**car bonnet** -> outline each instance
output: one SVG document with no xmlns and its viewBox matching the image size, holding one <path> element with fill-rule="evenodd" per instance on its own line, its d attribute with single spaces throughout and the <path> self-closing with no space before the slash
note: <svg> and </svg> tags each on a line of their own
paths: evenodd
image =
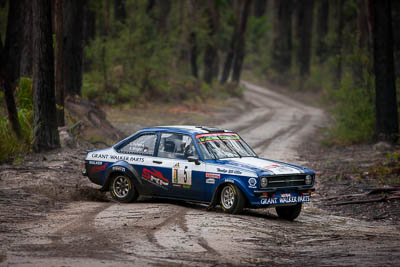
<svg viewBox="0 0 400 267">
<path fill-rule="evenodd" d="M 252 171 L 258 174 L 264 173 L 270 175 L 292 175 L 301 174 L 305 173 L 305 169 L 301 167 L 288 164 L 282 162 L 272 161 L 265 159 L 253 157 L 244 157 L 240 158 L 236 158 L 222 159 L 218 161 L 223 164 L 227 167 L 231 166 L 234 167 Z"/>
</svg>

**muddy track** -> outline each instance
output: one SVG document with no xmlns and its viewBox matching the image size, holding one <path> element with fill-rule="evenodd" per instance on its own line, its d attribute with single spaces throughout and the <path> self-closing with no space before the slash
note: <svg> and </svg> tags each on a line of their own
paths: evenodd
<svg viewBox="0 0 400 267">
<path fill-rule="evenodd" d="M 82 266 L 169 266 L 181 265 L 200 266 L 255 266 L 262 265 L 285 266 L 289 265 L 296 266 L 310 265 L 323 266 L 375 266 L 396 265 L 400 264 L 400 232 L 398 226 L 357 220 L 345 217 L 333 216 L 309 204 L 305 205 L 301 215 L 295 222 L 289 222 L 279 219 L 273 210 L 264 209 L 256 210 L 245 210 L 243 214 L 234 216 L 225 214 L 220 211 L 206 211 L 206 206 L 191 203 L 144 199 L 135 204 L 121 204 L 113 202 L 92 202 L 84 201 L 72 202 L 58 211 L 50 213 L 45 217 L 27 223 L 27 227 L 23 238 L 16 239 L 0 256 L 0 265 L 39 266 L 55 265 Z M 287 97 L 249 83 L 243 82 L 248 89 L 244 94 L 248 109 L 234 120 L 218 126 L 235 130 L 251 145 L 260 156 L 278 160 L 282 160 L 308 165 L 298 155 L 296 151 L 305 138 L 324 122 L 324 114 L 318 109 L 306 106 Z"/>
</svg>

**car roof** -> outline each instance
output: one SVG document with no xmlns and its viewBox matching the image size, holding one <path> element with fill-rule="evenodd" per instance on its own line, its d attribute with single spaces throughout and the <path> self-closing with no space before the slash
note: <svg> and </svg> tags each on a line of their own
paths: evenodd
<svg viewBox="0 0 400 267">
<path fill-rule="evenodd" d="M 123 145 L 132 138 L 136 136 L 144 133 L 157 132 L 167 132 L 185 134 L 194 136 L 199 134 L 216 133 L 231 133 L 233 132 L 229 130 L 225 130 L 213 127 L 201 126 L 179 125 L 174 125 L 170 126 L 159 126 L 147 128 L 144 128 L 120 141 L 113 146 L 114 148 Z"/>
<path fill-rule="evenodd" d="M 180 125 L 172 125 L 168 126 L 158 126 L 149 128 L 145 128 L 141 130 L 144 131 L 157 131 L 157 132 L 161 131 L 172 132 L 176 132 L 186 134 L 201 134 L 221 132 L 233 132 L 231 131 L 217 128 L 213 127 L 203 126 Z"/>
</svg>

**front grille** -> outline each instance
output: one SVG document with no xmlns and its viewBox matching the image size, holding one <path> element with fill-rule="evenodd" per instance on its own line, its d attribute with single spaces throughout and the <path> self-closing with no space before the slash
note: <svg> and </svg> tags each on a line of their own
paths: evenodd
<svg viewBox="0 0 400 267">
<path fill-rule="evenodd" d="M 286 187 L 297 186 L 301 186 L 305 185 L 305 175 L 294 175 L 292 176 L 272 176 L 266 177 L 268 180 L 268 184 L 267 188 Z"/>
</svg>

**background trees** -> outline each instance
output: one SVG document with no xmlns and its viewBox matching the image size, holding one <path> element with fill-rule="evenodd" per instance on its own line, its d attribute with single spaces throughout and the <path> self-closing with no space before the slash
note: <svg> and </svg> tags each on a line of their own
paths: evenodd
<svg viewBox="0 0 400 267">
<path fill-rule="evenodd" d="M 370 6 L 371 8 L 374 50 L 374 65 L 376 89 L 376 135 L 379 140 L 394 142 L 398 140 L 398 117 L 395 82 L 395 76 L 393 54 L 393 40 L 392 27 L 391 4 L 391 0 L 371 0 Z"/>
<path fill-rule="evenodd" d="M 54 60 L 52 44 L 52 24 L 50 0 L 33 0 L 33 7 L 33 87 L 34 95 L 33 99 L 34 105 L 34 120 L 33 143 L 33 148 L 35 152 L 40 152 L 56 148 L 60 146 L 57 124 L 54 83 Z"/>
</svg>

